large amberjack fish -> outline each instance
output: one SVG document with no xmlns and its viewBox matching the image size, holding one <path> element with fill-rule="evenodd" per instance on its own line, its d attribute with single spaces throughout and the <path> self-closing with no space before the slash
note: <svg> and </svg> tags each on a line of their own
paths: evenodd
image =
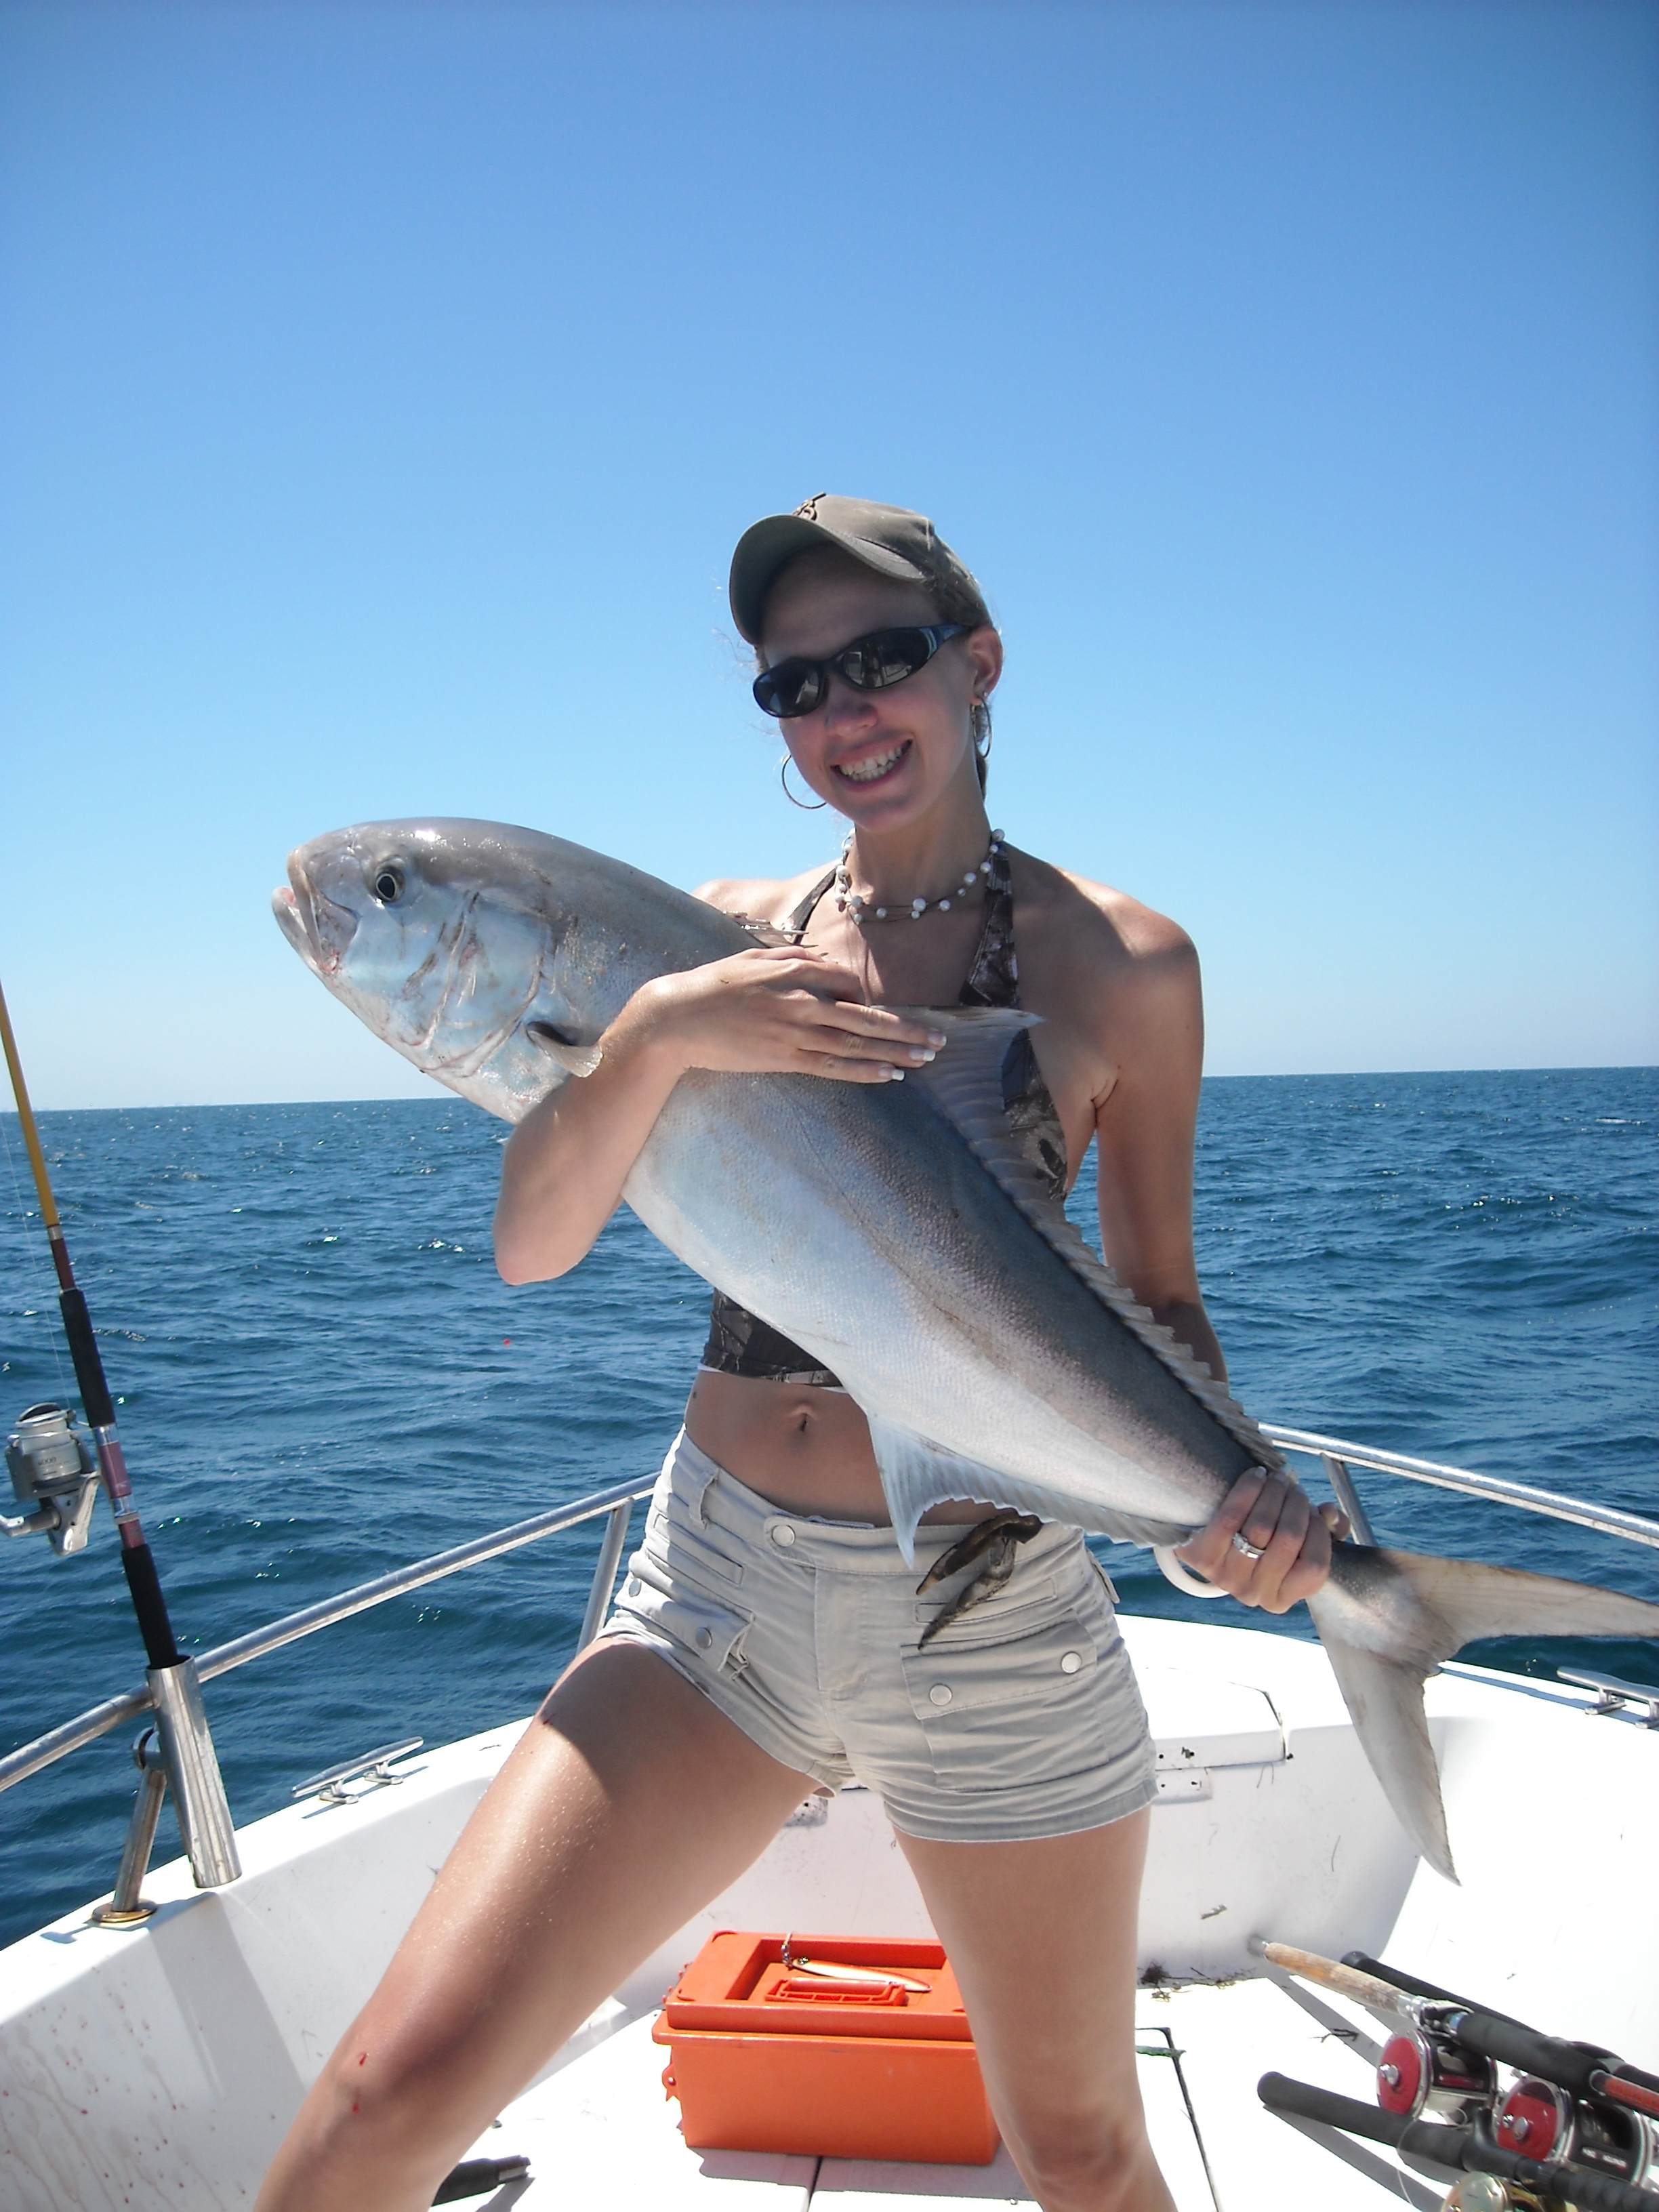
<svg viewBox="0 0 1659 2212">
<path fill-rule="evenodd" d="M 945 1498 L 977 1498 L 1143 1544 L 1177 1543 L 1203 1524 L 1240 1473 L 1283 1462 L 1249 1416 L 1096 1259 L 1011 1138 L 1003 1108 L 1001 1065 L 1026 1016 L 1011 1009 L 930 1012 L 949 1036 L 945 1050 L 901 1085 L 852 1085 L 802 1077 L 690 1073 L 678 1082 L 625 1185 L 627 1202 L 672 1251 L 836 1371 L 868 1418 L 897 1540 L 908 1556 L 921 1512 Z M 753 945 L 745 926 L 647 874 L 558 838 L 491 823 L 428 820 L 363 825 L 319 838 L 294 853 L 274 909 L 294 947 L 331 991 L 412 1064 L 489 1111 L 514 1122 L 556 1085 L 592 1072 L 599 1036 L 641 985 Z M 1659 1636 L 1659 1606 L 1576 1583 L 1479 1564 L 1342 1544 L 1311 1611 L 1367 1755 L 1413 1841 L 1439 1872 L 1455 1878 L 1421 1690 L 1426 1673 L 1474 1638 L 1504 1633 Z"/>
</svg>

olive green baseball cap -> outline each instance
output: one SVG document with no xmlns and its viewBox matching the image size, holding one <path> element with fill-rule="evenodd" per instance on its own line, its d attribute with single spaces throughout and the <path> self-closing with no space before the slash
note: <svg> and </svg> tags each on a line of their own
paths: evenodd
<svg viewBox="0 0 1659 2212">
<path fill-rule="evenodd" d="M 732 613 L 739 633 L 750 644 L 759 644 L 766 598 L 783 565 L 799 553 L 828 545 L 847 554 L 877 574 L 921 586 L 931 594 L 944 617 L 976 627 L 991 620 L 981 592 L 972 574 L 938 535 L 930 519 L 909 510 L 854 498 L 820 493 L 789 514 L 764 517 L 744 533 L 732 556 L 729 588 Z"/>
</svg>

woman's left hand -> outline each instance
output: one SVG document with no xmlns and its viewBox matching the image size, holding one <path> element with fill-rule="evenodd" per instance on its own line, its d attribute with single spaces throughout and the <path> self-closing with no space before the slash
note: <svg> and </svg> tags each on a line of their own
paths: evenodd
<svg viewBox="0 0 1659 2212">
<path fill-rule="evenodd" d="M 1179 1560 L 1246 1604 L 1280 1613 L 1317 1591 L 1329 1577 L 1332 1539 L 1346 1536 L 1350 1523 L 1336 1505 L 1326 1504 L 1315 1510 L 1306 1493 L 1287 1478 L 1253 1469 L 1238 1479 L 1206 1527 L 1176 1550 Z M 1242 1537 L 1258 1558 L 1240 1549 L 1234 1538 Z"/>
</svg>

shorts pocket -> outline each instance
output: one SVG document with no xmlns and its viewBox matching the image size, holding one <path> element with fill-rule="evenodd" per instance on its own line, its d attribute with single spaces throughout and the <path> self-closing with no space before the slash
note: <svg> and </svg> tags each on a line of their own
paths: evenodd
<svg viewBox="0 0 1659 2212">
<path fill-rule="evenodd" d="M 753 1617 L 701 1589 L 643 1549 L 629 1561 L 627 1578 L 617 1600 L 617 1610 L 662 1633 L 714 1672 L 744 1664 L 742 1644 Z"/>
<path fill-rule="evenodd" d="M 640 1556 L 653 1558 L 670 1576 L 688 1571 L 693 1578 L 719 1592 L 741 1586 L 745 1571 L 740 1561 L 730 1558 L 681 1511 L 659 1512 L 653 1507 L 648 1516 Z"/>
<path fill-rule="evenodd" d="M 1052 1611 L 1060 1599 L 1053 1577 L 1046 1573 L 1021 1572 L 1018 1570 L 1005 1588 L 979 1599 L 962 1619 L 962 1633 L 975 1639 L 1001 1639 L 1003 1620 L 1009 1620 L 1009 1634 L 1018 1633 L 1021 1626 L 1011 1618 L 1031 1607 L 1046 1606 Z M 947 1610 L 956 1594 L 971 1577 L 965 1570 L 961 1582 L 939 1585 L 914 1604 L 914 1618 L 919 1631 L 926 1628 L 941 1612 Z"/>
<path fill-rule="evenodd" d="M 1009 1623 L 1011 1634 L 955 1641 L 948 1630 L 924 1650 L 905 1649 L 900 1655 L 911 1707 L 925 1736 L 936 1778 L 946 1789 L 990 1790 L 1055 1780 L 1098 1765 L 1108 1753 L 1097 1641 L 1082 1619 L 1068 1611 L 1035 1626 L 1025 1619 Z"/>
</svg>

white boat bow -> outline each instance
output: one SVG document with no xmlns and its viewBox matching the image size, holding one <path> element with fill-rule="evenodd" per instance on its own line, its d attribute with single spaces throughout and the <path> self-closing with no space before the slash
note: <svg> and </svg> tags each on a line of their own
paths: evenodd
<svg viewBox="0 0 1659 2212">
<path fill-rule="evenodd" d="M 1266 2111 L 1255 2084 L 1270 2069 L 1369 2101 L 1382 2028 L 1363 2008 L 1266 1967 L 1250 1942 L 1266 1936 L 1334 1957 L 1358 1949 L 1549 2030 L 1659 2065 L 1659 1921 L 1649 1902 L 1659 1807 L 1659 1737 L 1640 1701 L 1454 1663 L 1428 1684 L 1427 1706 L 1462 1884 L 1454 1888 L 1420 1864 L 1370 1770 L 1319 1646 L 1249 1629 L 1127 1616 L 1121 1621 L 1158 1745 L 1159 1790 L 1140 1917 L 1139 2070 L 1156 2150 L 1182 2212 L 1249 2212 L 1300 2201 L 1379 2212 L 1382 2197 L 1432 2212 L 1451 2177 L 1409 2168 L 1388 2150 Z M 247 2204 L 308 2083 L 380 1975 L 442 1859 L 525 1723 L 392 1760 L 237 1832 L 242 1874 L 228 1886 L 198 1890 L 185 1859 L 149 1871 L 143 1887 L 155 1915 L 125 1929 L 99 1926 L 80 1910 L 0 1953 L 0 2202 L 8 2212 L 197 2212 Z M 718 1927 L 888 1936 L 931 1934 L 919 1895 L 877 1799 L 858 1787 L 808 1800 L 750 1872 L 640 1966 L 489 2130 L 471 2156 L 528 2155 L 530 2172 L 474 2202 L 569 2212 L 788 2212 L 854 2200 L 866 2212 L 1027 2199 L 1005 2151 L 988 2168 L 943 2168 L 688 2149 L 649 2030 L 666 1988 Z M 621 1541 L 612 1492 L 592 1509 L 613 1514 L 600 1564 L 607 1594 Z"/>
</svg>

